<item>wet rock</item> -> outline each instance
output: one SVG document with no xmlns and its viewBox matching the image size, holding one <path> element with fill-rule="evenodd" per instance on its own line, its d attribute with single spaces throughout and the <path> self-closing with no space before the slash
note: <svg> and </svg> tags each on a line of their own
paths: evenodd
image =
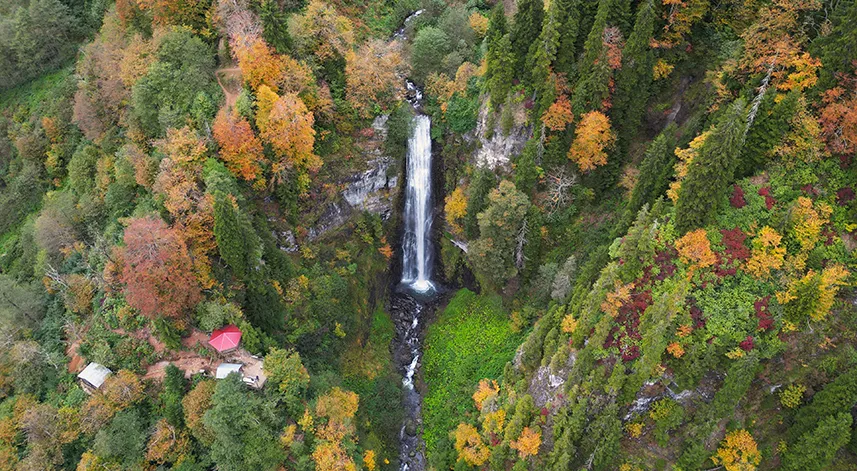
<svg viewBox="0 0 857 471">
<path fill-rule="evenodd" d="M 409 436 L 414 438 L 417 434 L 418 428 L 416 423 L 413 419 L 407 418 L 405 424 L 405 433 Z"/>
</svg>

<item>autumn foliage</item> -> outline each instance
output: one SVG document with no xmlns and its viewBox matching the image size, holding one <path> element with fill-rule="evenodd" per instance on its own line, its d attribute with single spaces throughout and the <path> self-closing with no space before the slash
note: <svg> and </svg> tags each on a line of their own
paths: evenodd
<svg viewBox="0 0 857 471">
<path fill-rule="evenodd" d="M 261 176 L 261 165 L 264 161 L 264 157 L 262 143 L 256 136 L 247 120 L 223 108 L 218 114 L 212 128 L 214 137 L 220 147 L 220 156 L 225 162 L 228 168 L 237 176 L 250 182 Z"/>
<path fill-rule="evenodd" d="M 546 127 L 553 131 L 560 131 L 565 129 L 573 120 L 573 116 L 570 102 L 566 94 L 562 94 L 545 112 L 541 118 Z"/>
<path fill-rule="evenodd" d="M 697 229 L 686 234 L 680 239 L 676 241 L 676 248 L 682 261 L 690 266 L 690 270 L 701 269 L 713 265 L 717 260 L 715 255 L 711 248 L 710 242 L 704 229 Z"/>
<path fill-rule="evenodd" d="M 283 179 L 288 170 L 293 170 L 315 172 L 322 166 L 322 161 L 313 151 L 315 141 L 314 118 L 313 113 L 309 111 L 302 100 L 295 93 L 289 93 L 279 96 L 264 84 L 258 91 L 258 102 L 259 110 L 256 118 L 262 139 L 270 144 L 280 159 L 272 164 L 272 172 L 276 178 Z"/>
<path fill-rule="evenodd" d="M 188 254 L 185 243 L 175 230 L 168 227 L 162 220 L 151 217 L 133 219 L 126 229 L 124 237 L 124 246 L 120 250 L 123 267 L 121 274 L 121 279 L 125 286 L 124 293 L 128 303 L 147 317 L 154 318 L 159 316 L 174 317 L 182 316 L 200 300 L 200 291 L 192 272 L 192 262 Z"/>
<path fill-rule="evenodd" d="M 746 430 L 740 429 L 727 434 L 716 454 L 712 459 L 714 463 L 722 465 L 726 471 L 753 471 L 761 461 L 761 454 L 754 439 Z"/>
<path fill-rule="evenodd" d="M 541 444 L 541 432 L 537 426 L 535 427 L 525 427 L 518 439 L 511 442 L 510 447 L 518 451 L 519 457 L 523 459 L 529 456 L 533 456 L 537 455 Z"/>
<path fill-rule="evenodd" d="M 481 466 L 486 462 L 490 455 L 490 450 L 484 443 L 476 428 L 468 424 L 460 423 L 454 433 L 455 441 L 455 448 L 458 453 L 459 459 L 464 461 L 471 466 Z"/>
<path fill-rule="evenodd" d="M 365 43 L 356 51 L 346 53 L 346 96 L 349 103 L 365 117 L 372 116 L 376 105 L 384 109 L 390 106 L 397 97 L 401 82 L 400 77 L 406 68 L 399 51 L 400 46 L 396 43 L 388 43 L 378 40 L 370 40 Z"/>
<path fill-rule="evenodd" d="M 612 131 L 609 118 L 599 111 L 591 111 L 583 115 L 575 131 L 575 138 L 568 153 L 568 157 L 577 164 L 581 171 L 588 172 L 607 163 L 607 155 L 606 150 L 616 139 L 615 133 Z"/>
</svg>

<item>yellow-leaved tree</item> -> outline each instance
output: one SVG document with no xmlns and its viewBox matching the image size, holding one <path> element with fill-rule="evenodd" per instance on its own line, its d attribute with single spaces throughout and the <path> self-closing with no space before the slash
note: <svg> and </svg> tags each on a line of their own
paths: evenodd
<svg viewBox="0 0 857 471">
<path fill-rule="evenodd" d="M 715 464 L 722 465 L 726 471 L 754 471 L 756 467 L 761 461 L 761 456 L 756 443 L 750 433 L 745 430 L 741 429 L 728 433 L 718 449 L 716 455 L 711 458 Z"/>
<path fill-rule="evenodd" d="M 782 236 L 769 226 L 765 226 L 759 232 L 757 236 L 752 242 L 752 252 L 751 257 L 747 262 L 746 267 L 747 271 L 757 278 L 762 279 L 767 279 L 770 275 L 772 270 L 782 268 L 786 251 L 785 247 L 780 247 Z"/>
<path fill-rule="evenodd" d="M 604 114 L 598 111 L 590 111 L 582 116 L 575 132 L 575 138 L 568 153 L 568 157 L 577 164 L 581 171 L 588 172 L 607 163 L 607 154 L 606 149 L 615 142 L 616 137 L 611 127 L 609 118 Z"/>
<path fill-rule="evenodd" d="M 541 429 L 537 426 L 530 427 L 528 426 L 523 429 L 518 439 L 510 443 L 510 448 L 517 450 L 520 458 L 523 459 L 528 457 L 537 455 L 541 444 Z"/>
<path fill-rule="evenodd" d="M 483 441 L 476 428 L 468 424 L 460 423 L 454 432 L 455 440 L 455 448 L 458 453 L 458 459 L 464 461 L 471 466 L 481 466 L 486 462 L 490 455 L 490 450 Z"/>
</svg>

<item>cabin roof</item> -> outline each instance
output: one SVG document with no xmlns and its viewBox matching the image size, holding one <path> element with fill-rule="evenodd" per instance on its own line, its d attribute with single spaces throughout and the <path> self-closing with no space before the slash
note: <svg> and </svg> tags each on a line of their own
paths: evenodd
<svg viewBox="0 0 857 471">
<path fill-rule="evenodd" d="M 106 379 L 113 372 L 104 366 L 94 362 L 92 362 L 87 365 L 85 369 L 78 374 L 78 378 L 85 381 L 95 388 L 99 388 L 104 383 Z"/>
<path fill-rule="evenodd" d="M 241 369 L 243 366 L 242 364 L 234 363 L 221 363 L 216 370 L 216 379 L 223 379 L 227 377 L 231 373 L 236 373 L 241 374 Z"/>
</svg>

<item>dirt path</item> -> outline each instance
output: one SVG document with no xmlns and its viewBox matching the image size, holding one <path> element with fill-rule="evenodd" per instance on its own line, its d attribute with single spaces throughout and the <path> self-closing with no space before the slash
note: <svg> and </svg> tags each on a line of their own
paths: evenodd
<svg viewBox="0 0 857 471">
<path fill-rule="evenodd" d="M 215 71 L 215 75 L 218 83 L 222 90 L 225 96 L 227 109 L 230 109 L 234 106 L 241 89 L 241 73 L 239 67 L 231 67 L 229 68 L 222 68 Z"/>
</svg>

